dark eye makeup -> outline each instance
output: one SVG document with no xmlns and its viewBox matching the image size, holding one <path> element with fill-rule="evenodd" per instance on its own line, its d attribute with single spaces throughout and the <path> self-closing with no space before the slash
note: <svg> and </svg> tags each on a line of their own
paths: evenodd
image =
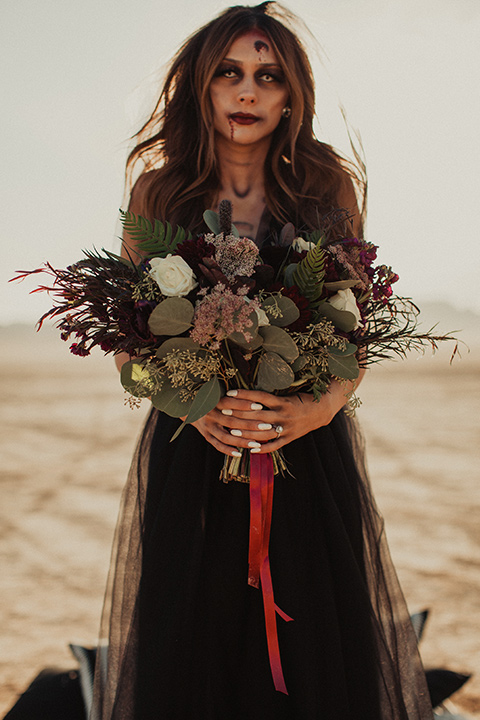
<svg viewBox="0 0 480 720">
<path fill-rule="evenodd" d="M 241 77 L 242 73 L 241 69 L 239 67 L 231 65 L 220 65 L 213 77 L 225 77 L 232 80 L 232 76 Z M 259 69 L 256 74 L 257 78 L 267 77 L 272 78 L 266 82 L 271 82 L 284 83 L 284 78 L 283 73 L 273 70 Z"/>
</svg>

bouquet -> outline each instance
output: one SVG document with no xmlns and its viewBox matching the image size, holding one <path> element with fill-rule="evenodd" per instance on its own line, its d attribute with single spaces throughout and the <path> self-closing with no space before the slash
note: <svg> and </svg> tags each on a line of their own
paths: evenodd
<svg viewBox="0 0 480 720">
<path fill-rule="evenodd" d="M 122 223 L 137 247 L 125 247 L 125 258 L 104 250 L 84 251 L 85 258 L 64 269 L 55 269 L 48 263 L 36 270 L 18 273 L 21 278 L 38 272 L 53 276 L 53 285 L 36 288 L 53 294 L 55 304 L 38 322 L 54 318 L 64 340 L 73 340 L 70 351 L 84 357 L 97 345 L 107 354 L 127 353 L 130 358 L 121 368 L 121 381 L 133 405 L 147 396 L 158 410 L 183 420 L 172 439 L 189 423 L 194 422 L 213 409 L 230 388 L 256 389 L 277 394 L 305 392 L 320 400 L 334 379 L 344 383 L 351 412 L 359 403 L 353 390 L 361 367 L 431 345 L 434 350 L 440 341 L 454 338 L 418 330 L 418 308 L 408 299 L 393 295 L 392 286 L 399 278 L 390 267 L 375 264 L 378 247 L 352 235 L 348 214 L 340 210 L 329 214 L 315 232 L 297 233 L 290 223 L 284 227 L 274 245 L 259 249 L 252 240 L 240 236 L 232 224 L 230 202 L 222 201 L 219 214 L 207 210 L 203 218 L 211 232 L 195 236 L 178 226 L 175 231 L 168 222 L 151 221 L 121 210 Z M 274 475 L 287 469 L 282 453 L 252 455 L 245 449 L 240 458 L 225 456 L 220 479 L 250 481 L 249 585 L 262 587 L 270 664 L 276 689 L 286 693 L 276 630 L 276 612 L 287 621 L 292 619 L 275 605 L 268 556 Z"/>
<path fill-rule="evenodd" d="M 127 258 L 105 251 L 84 251 L 84 258 L 65 269 L 55 269 L 48 263 L 36 270 L 17 273 L 20 278 L 36 273 L 46 273 L 53 277 L 53 285 L 34 289 L 51 293 L 56 304 L 39 319 L 39 328 L 47 317 L 55 319 L 63 340 L 73 339 L 70 352 L 85 357 L 97 345 L 107 354 L 128 353 L 131 359 L 121 368 L 121 381 L 133 405 L 148 397 L 156 408 L 174 417 L 185 418 L 175 434 L 213 409 L 226 391 L 235 388 L 256 389 L 277 394 L 308 392 L 318 401 L 335 378 L 345 384 L 358 378 L 360 367 L 431 345 L 434 350 L 439 342 L 453 337 L 418 331 L 418 309 L 411 300 L 393 295 L 392 286 L 399 278 L 390 267 L 375 264 L 378 247 L 352 235 L 347 212 L 340 210 L 328 215 L 315 232 L 297 234 L 292 224 L 285 225 L 275 245 L 259 250 L 255 242 L 240 235 L 231 223 L 231 203 L 222 200 L 219 214 L 207 210 L 203 217 L 211 233 L 196 235 L 157 220 L 153 223 L 130 212 L 120 211 L 122 223 L 137 247 L 126 247 Z M 221 479 L 249 480 L 250 453 L 245 450 L 240 458 L 226 457 Z M 281 452 L 274 452 L 274 473 L 286 470 Z M 353 390 L 346 392 L 348 408 L 353 411 L 360 403 Z"/>
</svg>

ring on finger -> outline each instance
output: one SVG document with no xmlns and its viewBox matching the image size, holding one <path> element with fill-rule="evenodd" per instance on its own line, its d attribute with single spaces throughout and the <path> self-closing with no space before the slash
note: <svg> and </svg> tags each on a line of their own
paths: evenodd
<svg viewBox="0 0 480 720">
<path fill-rule="evenodd" d="M 277 438 L 279 438 L 283 431 L 283 426 L 279 425 L 273 425 L 273 429 L 274 429 L 277 435 Z"/>
</svg>

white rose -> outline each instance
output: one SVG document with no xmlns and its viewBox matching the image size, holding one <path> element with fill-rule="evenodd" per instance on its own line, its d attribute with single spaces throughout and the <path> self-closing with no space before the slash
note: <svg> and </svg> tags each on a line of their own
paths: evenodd
<svg viewBox="0 0 480 720">
<path fill-rule="evenodd" d="M 300 252 L 304 251 L 308 251 L 315 247 L 315 243 L 307 241 L 300 237 L 296 237 L 293 241 L 292 246 L 295 251 Z"/>
<path fill-rule="evenodd" d="M 356 329 L 362 325 L 361 321 L 361 314 L 356 301 L 355 296 L 350 288 L 343 290 L 339 290 L 337 293 L 327 300 L 332 306 L 341 311 L 346 311 L 352 313 L 356 319 L 356 324 L 354 329 Z"/>
<path fill-rule="evenodd" d="M 258 326 L 259 327 L 270 325 L 270 322 L 268 317 L 264 310 L 260 307 L 255 307 L 255 311 L 257 316 Z M 246 296 L 245 295 L 245 299 L 247 303 L 252 303 L 251 299 Z"/>
<path fill-rule="evenodd" d="M 185 296 L 198 285 L 190 267 L 182 257 L 169 254 L 166 258 L 152 258 L 150 261 L 150 269 L 149 274 L 155 280 L 159 286 L 161 291 L 164 296 Z"/>
<path fill-rule="evenodd" d="M 269 319 L 267 315 L 263 309 L 261 308 L 256 308 L 256 312 L 258 320 L 258 326 L 260 327 L 270 325 Z"/>
</svg>

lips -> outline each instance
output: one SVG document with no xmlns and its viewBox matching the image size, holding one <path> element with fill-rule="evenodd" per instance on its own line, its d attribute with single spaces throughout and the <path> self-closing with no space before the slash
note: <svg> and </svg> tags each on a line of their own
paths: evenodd
<svg viewBox="0 0 480 720">
<path fill-rule="evenodd" d="M 260 118 L 254 115 L 246 113 L 235 113 L 230 115 L 230 119 L 236 123 L 242 125 L 249 125 L 253 124 L 259 120 Z"/>
</svg>

